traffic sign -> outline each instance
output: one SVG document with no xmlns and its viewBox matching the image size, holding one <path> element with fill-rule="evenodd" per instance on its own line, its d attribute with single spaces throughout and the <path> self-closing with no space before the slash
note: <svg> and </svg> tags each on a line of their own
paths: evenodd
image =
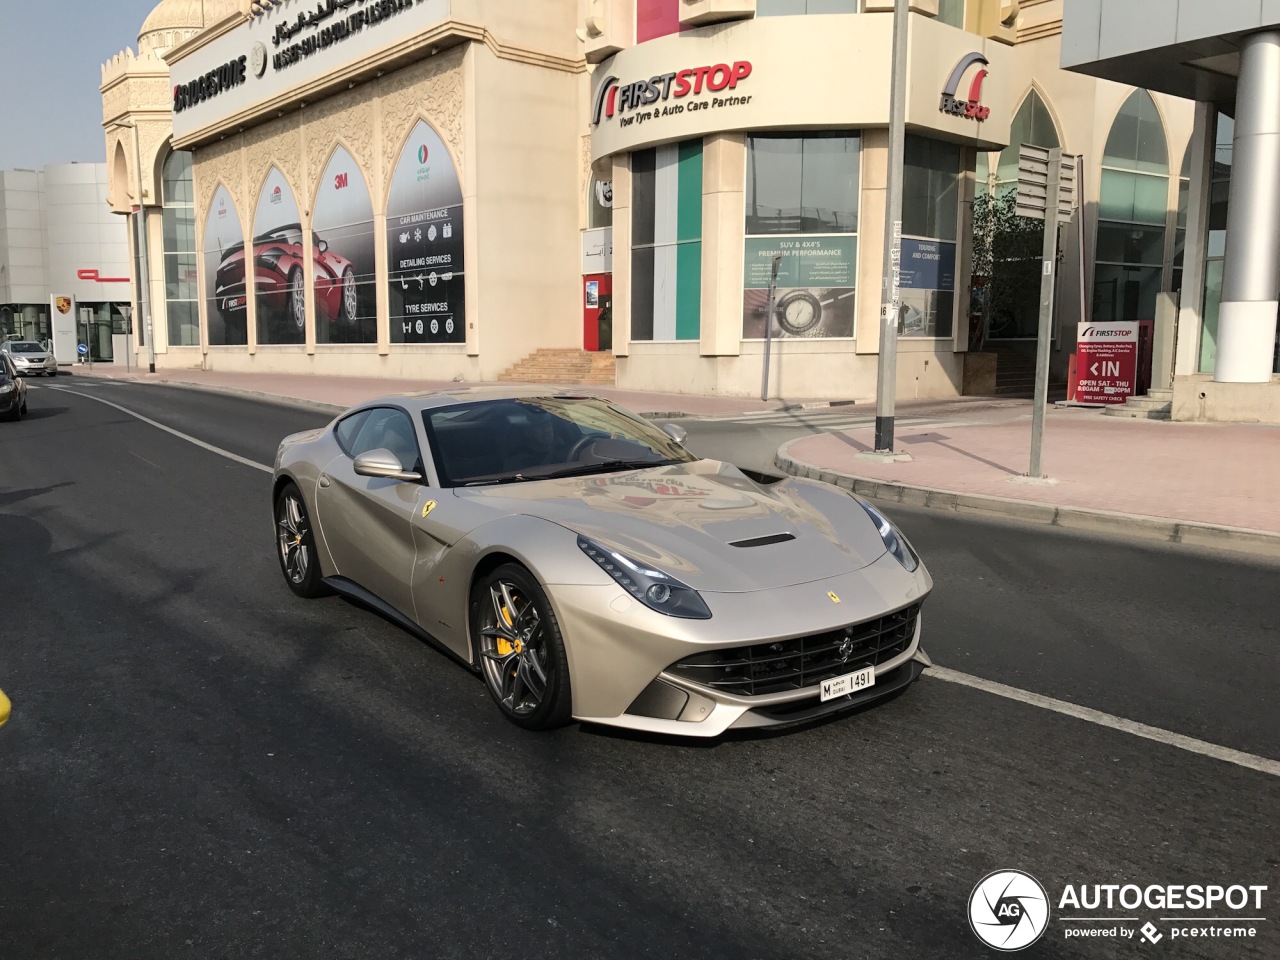
<svg viewBox="0 0 1280 960">
<path fill-rule="evenodd" d="M 1023 144 L 1019 146 L 1018 169 L 1018 188 L 1016 204 L 1016 214 L 1044 221 L 1048 202 L 1050 149 Z M 1078 202 L 1076 157 L 1062 156 L 1060 163 L 1060 184 L 1058 194 L 1058 222 L 1069 222 Z"/>
<path fill-rule="evenodd" d="M 86 356 L 89 352 L 89 348 L 87 344 L 83 343 L 79 343 L 77 347 L 77 353 L 81 356 Z"/>
</svg>

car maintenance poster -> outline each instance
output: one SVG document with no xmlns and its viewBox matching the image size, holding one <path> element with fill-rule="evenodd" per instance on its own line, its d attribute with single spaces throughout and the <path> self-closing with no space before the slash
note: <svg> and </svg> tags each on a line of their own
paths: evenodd
<svg viewBox="0 0 1280 960">
<path fill-rule="evenodd" d="M 392 343 L 464 343 L 465 335 L 462 192 L 452 159 L 440 138 L 430 126 L 420 120 L 403 149 L 392 180 L 387 213 L 390 307 L 390 338 Z"/>
<path fill-rule="evenodd" d="M 1116 322 L 1112 323 L 1079 323 L 1078 327 L 1075 371 L 1074 398 L 1078 403 L 1108 405 L 1122 403 L 1135 392 L 1137 371 L 1139 324 L 1135 322 Z"/>
<path fill-rule="evenodd" d="M 253 224 L 254 293 L 257 313 L 258 342 L 262 344 L 302 344 L 305 339 L 305 316 L 302 311 L 305 300 L 305 269 L 303 257 L 303 238 L 298 205 L 292 187 L 278 168 L 272 168 L 267 177 L 257 203 Z"/>
</svg>

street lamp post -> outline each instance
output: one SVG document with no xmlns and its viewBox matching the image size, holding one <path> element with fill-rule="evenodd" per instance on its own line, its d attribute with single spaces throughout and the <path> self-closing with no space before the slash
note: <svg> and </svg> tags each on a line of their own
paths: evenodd
<svg viewBox="0 0 1280 960">
<path fill-rule="evenodd" d="M 155 374 L 155 358 L 154 333 L 152 320 L 153 312 L 149 307 L 148 284 L 148 249 L 145 226 L 145 207 L 143 203 L 143 180 L 140 149 L 140 132 L 133 122 L 118 122 L 118 127 L 132 130 L 134 143 L 137 195 L 136 211 L 134 215 L 136 232 L 135 247 L 138 259 L 138 308 L 145 333 L 149 357 L 149 372 Z"/>
<path fill-rule="evenodd" d="M 908 20 L 908 0 L 894 0 L 892 70 L 884 243 L 882 270 L 882 323 L 878 357 L 875 438 L 875 452 L 889 454 L 893 453 L 900 288 L 900 253 L 902 229 L 903 180 L 905 157 L 905 109 Z"/>
</svg>

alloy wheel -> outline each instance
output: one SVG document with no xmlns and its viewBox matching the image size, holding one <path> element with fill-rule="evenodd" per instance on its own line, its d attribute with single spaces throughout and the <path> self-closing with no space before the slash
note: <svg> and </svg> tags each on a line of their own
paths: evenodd
<svg viewBox="0 0 1280 960">
<path fill-rule="evenodd" d="M 496 698 L 507 711 L 516 717 L 527 717 L 537 711 L 547 693 L 549 672 L 548 648 L 545 622 L 536 602 L 525 594 L 519 586 L 510 580 L 500 579 L 488 586 L 488 604 L 482 603 L 480 612 L 481 660 L 485 678 Z"/>
<path fill-rule="evenodd" d="M 306 581 L 311 565 L 311 558 L 307 540 L 309 526 L 304 507 L 296 493 L 290 492 L 282 496 L 277 507 L 277 536 L 283 570 L 292 584 L 301 585 Z"/>
</svg>

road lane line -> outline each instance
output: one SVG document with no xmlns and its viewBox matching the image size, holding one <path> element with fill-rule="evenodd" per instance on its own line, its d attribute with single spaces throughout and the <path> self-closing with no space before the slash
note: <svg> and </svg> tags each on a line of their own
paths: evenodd
<svg viewBox="0 0 1280 960">
<path fill-rule="evenodd" d="M 73 395 L 109 406 L 129 416 L 197 446 L 238 463 L 269 474 L 274 473 L 273 468 L 240 456 L 232 452 L 208 443 L 163 424 L 113 402 L 99 397 L 87 395 L 63 387 L 45 387 L 48 389 Z"/>
<path fill-rule="evenodd" d="M 934 679 L 965 686 L 1160 743 L 1229 763 L 1275 776 L 1280 776 L 1280 762 L 1218 745 L 1071 703 L 934 665 L 923 674 Z"/>
</svg>

